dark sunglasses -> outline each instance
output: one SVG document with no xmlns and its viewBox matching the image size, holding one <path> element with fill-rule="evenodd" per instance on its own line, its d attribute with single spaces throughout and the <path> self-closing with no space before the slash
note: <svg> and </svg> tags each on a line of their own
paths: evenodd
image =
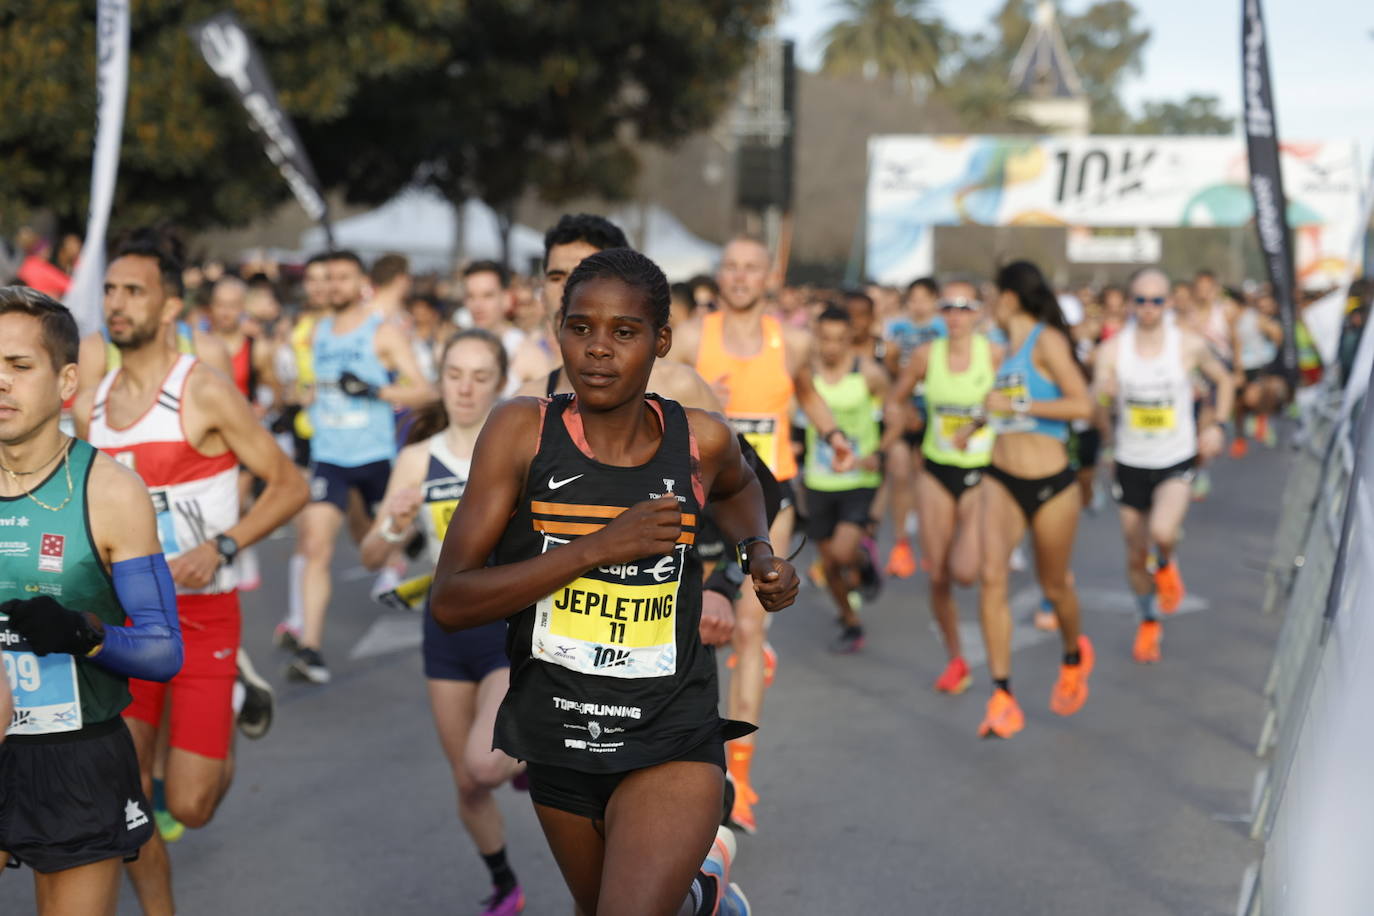
<svg viewBox="0 0 1374 916">
<path fill-rule="evenodd" d="M 1134 304 L 1138 306 L 1147 304 L 1161 307 L 1166 303 L 1167 298 L 1163 296 L 1152 297 L 1134 296 L 1133 299 Z"/>
</svg>

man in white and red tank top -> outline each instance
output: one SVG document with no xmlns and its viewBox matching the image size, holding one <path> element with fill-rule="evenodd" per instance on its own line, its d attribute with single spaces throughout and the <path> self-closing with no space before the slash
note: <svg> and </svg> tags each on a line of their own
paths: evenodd
<svg viewBox="0 0 1374 916">
<path fill-rule="evenodd" d="M 110 339 L 121 351 L 121 368 L 106 373 L 95 390 L 79 396 L 73 415 L 81 436 L 139 474 L 152 493 L 160 540 L 176 585 L 185 646 L 185 662 L 179 675 L 167 684 L 130 679 L 133 701 L 124 713 L 146 782 L 151 780 L 158 730 L 167 712 L 170 729 L 165 781 L 167 810 L 184 825 L 197 828 L 208 822 L 227 791 L 232 775 L 233 692 L 238 677 L 240 621 L 234 562 L 237 553 L 290 519 L 309 497 L 306 481 L 256 418 L 231 379 L 171 345 L 165 332 L 181 310 L 180 265 L 168 245 L 152 233 L 140 233 L 119 249 L 106 274 L 104 308 Z M 156 832 L 129 869 L 145 913 L 173 913 L 169 860 L 160 835 Z M 268 483 L 260 500 L 240 519 L 238 481 L 240 464 Z M 270 692 L 259 680 L 255 705 L 256 738 L 270 725 Z"/>
</svg>

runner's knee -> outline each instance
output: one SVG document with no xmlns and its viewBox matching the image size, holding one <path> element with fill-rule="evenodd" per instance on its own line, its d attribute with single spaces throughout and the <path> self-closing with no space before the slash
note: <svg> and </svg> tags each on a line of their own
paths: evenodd
<svg viewBox="0 0 1374 916">
<path fill-rule="evenodd" d="M 167 792 L 167 802 L 168 810 L 174 818 L 190 829 L 201 828 L 210 822 L 214 815 L 221 795 L 214 787 L 192 790 L 176 790 L 169 785 Z"/>
</svg>

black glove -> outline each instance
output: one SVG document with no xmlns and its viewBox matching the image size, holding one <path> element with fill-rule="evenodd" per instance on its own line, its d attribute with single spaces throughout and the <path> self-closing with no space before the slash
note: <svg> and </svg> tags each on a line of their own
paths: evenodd
<svg viewBox="0 0 1374 916">
<path fill-rule="evenodd" d="M 347 395 L 375 399 L 379 397 L 379 391 L 378 387 L 370 384 L 361 379 L 349 370 L 341 373 L 339 380 L 340 387 Z"/>
<path fill-rule="evenodd" d="M 65 607 L 49 596 L 41 595 L 32 599 L 7 601 L 0 605 L 0 612 L 9 617 L 9 628 L 23 636 L 36 655 L 43 656 L 53 653 L 63 653 L 83 657 L 104 641 L 103 629 L 88 615 Z"/>
</svg>

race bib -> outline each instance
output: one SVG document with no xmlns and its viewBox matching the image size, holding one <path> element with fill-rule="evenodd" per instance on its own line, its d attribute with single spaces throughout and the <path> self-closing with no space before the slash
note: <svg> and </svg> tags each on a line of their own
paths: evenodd
<svg viewBox="0 0 1374 916">
<path fill-rule="evenodd" d="M 76 661 L 71 655 L 54 653 L 39 657 L 31 651 L 26 639 L 18 633 L 8 629 L 6 617 L 0 624 L 0 644 L 3 648 L 4 667 L 14 699 L 14 713 L 6 733 L 10 735 L 39 735 L 80 730 L 83 724 L 76 678 Z"/>
<path fill-rule="evenodd" d="M 1032 403 L 1025 372 L 1010 372 L 997 376 L 993 389 L 1005 395 L 1011 400 L 1014 411 L 1026 411 Z M 990 418 L 998 431 L 1005 432 L 1034 431 L 1036 423 L 1035 419 L 1023 413 L 993 413 Z"/>
<path fill-rule="evenodd" d="M 775 417 L 767 416 L 733 416 L 729 418 L 733 429 L 751 445 L 770 469 L 777 472 L 777 421 Z"/>
<path fill-rule="evenodd" d="M 672 554 L 623 565 L 601 567 L 590 571 L 537 602 L 531 652 L 534 658 L 585 674 L 632 679 L 669 676 L 677 672 L 676 607 L 687 546 L 679 543 Z M 544 552 L 569 542 L 544 534 Z"/>
<path fill-rule="evenodd" d="M 323 428 L 339 430 L 357 430 L 366 428 L 369 423 L 369 413 L 361 399 L 353 398 L 346 395 L 336 383 L 319 382 L 316 389 L 317 407 L 315 418 L 316 423 Z"/>
<path fill-rule="evenodd" d="M 447 529 L 456 510 L 459 500 L 445 500 L 428 503 L 426 507 L 430 514 L 437 541 L 442 543 L 445 537 Z"/>
<path fill-rule="evenodd" d="M 1175 407 L 1171 402 L 1150 402 L 1128 401 L 1126 405 L 1128 424 L 1133 431 L 1144 433 L 1172 431 L 1176 425 Z"/>
<path fill-rule="evenodd" d="M 956 407 L 945 406 L 937 409 L 935 427 L 936 446 L 940 451 L 953 452 L 961 451 L 955 440 L 957 433 L 966 426 L 974 422 L 974 408 Z M 985 425 L 969 436 L 966 446 L 962 451 L 969 454 L 980 454 L 991 450 L 993 443 L 993 435 L 990 429 Z"/>
</svg>

